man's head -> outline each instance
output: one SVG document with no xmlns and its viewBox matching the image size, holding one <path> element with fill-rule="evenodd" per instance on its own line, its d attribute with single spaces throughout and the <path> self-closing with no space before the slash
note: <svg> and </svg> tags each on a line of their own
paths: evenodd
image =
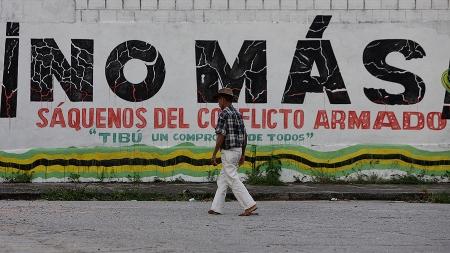
<svg viewBox="0 0 450 253">
<path fill-rule="evenodd" d="M 234 95 L 232 89 L 228 88 L 223 88 L 219 90 L 216 96 L 218 98 L 218 102 L 219 106 L 222 110 L 228 106 L 232 104 Z"/>
</svg>

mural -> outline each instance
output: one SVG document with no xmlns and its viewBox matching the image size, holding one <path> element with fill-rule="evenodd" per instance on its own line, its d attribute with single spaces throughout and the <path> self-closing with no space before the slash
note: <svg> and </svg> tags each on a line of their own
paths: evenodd
<svg viewBox="0 0 450 253">
<path fill-rule="evenodd" d="M 297 24 L 231 24 L 144 24 L 22 24 L 11 22 L 0 25 L 6 28 L 5 36 L 0 36 L 0 64 L 2 72 L 0 106 L 0 182 L 19 173 L 31 174 L 35 182 L 68 181 L 75 174 L 83 181 L 126 181 L 135 174 L 145 181 L 181 178 L 190 181 L 208 181 L 218 168 L 208 164 L 215 140 L 214 129 L 219 111 L 213 95 L 222 87 L 231 87 L 236 97 L 235 104 L 242 115 L 249 135 L 245 163 L 240 172 L 245 173 L 275 158 L 281 163 L 283 181 L 310 181 L 314 176 L 349 177 L 362 173 L 374 173 L 382 177 L 400 174 L 418 174 L 439 180 L 450 177 L 450 138 L 448 122 L 450 115 L 449 45 L 440 42 L 450 40 L 450 34 L 440 32 L 431 24 L 419 24 L 413 27 L 402 24 L 330 24 L 332 16 L 317 16 L 309 27 L 301 27 Z"/>
<path fill-rule="evenodd" d="M 199 147 L 189 143 L 185 143 L 171 148 L 162 148 L 139 145 L 118 148 L 110 147 L 52 149 L 34 149 L 21 154 L 1 152 L 0 166 L 3 170 L 0 175 L 4 178 L 10 177 L 15 173 L 32 173 L 36 181 L 68 181 L 70 174 L 79 175 L 83 181 L 128 181 L 128 177 L 134 173 L 138 173 L 146 181 L 152 181 L 156 178 L 171 180 L 184 176 L 189 176 L 191 181 L 205 182 L 218 168 L 211 165 L 210 160 L 212 152 L 210 147 Z M 323 175 L 338 177 L 343 177 L 366 171 L 393 171 L 397 173 L 420 174 L 430 176 L 450 176 L 450 151 L 434 152 L 420 150 L 410 146 L 388 145 L 358 145 L 330 152 L 320 152 L 299 146 L 285 145 L 259 146 L 251 145 L 246 152 L 246 161 L 239 172 L 244 173 L 273 157 L 279 159 L 283 168 L 288 171 L 285 181 L 294 181 L 295 177 Z"/>
</svg>

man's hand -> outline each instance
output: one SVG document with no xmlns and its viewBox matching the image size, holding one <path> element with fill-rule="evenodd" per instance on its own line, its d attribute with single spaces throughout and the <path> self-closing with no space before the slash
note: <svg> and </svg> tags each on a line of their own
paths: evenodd
<svg viewBox="0 0 450 253">
<path fill-rule="evenodd" d="M 217 134 L 215 149 L 214 150 L 211 158 L 211 162 L 215 167 L 218 163 L 217 162 L 216 155 L 219 150 L 221 150 L 222 145 L 224 141 L 225 136 L 221 134 Z"/>
<path fill-rule="evenodd" d="M 239 161 L 239 165 L 240 165 L 244 164 L 245 160 L 245 155 L 243 155 L 245 154 L 241 155 L 241 157 Z"/>
<path fill-rule="evenodd" d="M 212 166 L 213 164 L 215 167 L 218 163 L 217 164 L 217 159 L 215 155 L 213 155 L 211 159 Z"/>
</svg>

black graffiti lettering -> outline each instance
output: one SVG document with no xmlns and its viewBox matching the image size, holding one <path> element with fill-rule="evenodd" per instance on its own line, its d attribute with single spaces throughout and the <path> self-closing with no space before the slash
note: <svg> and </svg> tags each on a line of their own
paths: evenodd
<svg viewBox="0 0 450 253">
<path fill-rule="evenodd" d="M 147 100 L 154 96 L 160 89 L 164 83 L 166 70 L 165 69 L 165 64 L 162 56 L 152 45 L 142 41 L 135 40 L 131 40 L 122 43 L 112 50 L 106 62 L 105 73 L 108 84 L 112 91 L 121 98 L 130 102 L 138 102 Z M 124 72 L 125 63 L 133 59 L 137 59 L 142 61 L 145 63 L 147 70 L 147 74 L 144 80 L 137 84 L 130 83 L 125 77 Z"/>
<path fill-rule="evenodd" d="M 450 119 L 450 90 L 446 90 L 445 94 L 443 110 L 442 111 L 441 118 L 444 119 Z M 450 60 L 449 63 L 449 67 L 447 71 L 447 77 L 446 75 L 447 80 L 443 80 L 443 82 L 445 82 L 450 85 Z"/>
<path fill-rule="evenodd" d="M 19 43 L 19 38 L 6 38 L 5 43 L 4 65 L 3 72 L 3 84 L 1 84 L 1 95 L 0 114 L 0 118 L 15 118 L 17 111 L 17 93 L 18 71 Z M 19 36 L 19 23 L 8 22 L 6 28 L 6 36 Z"/>
<path fill-rule="evenodd" d="M 330 22 L 332 16 L 330 15 L 320 15 L 316 16 L 311 25 L 306 36 L 306 38 L 322 38 L 323 36 L 323 34 L 327 27 Z"/>
<path fill-rule="evenodd" d="M 227 62 L 223 53 L 219 45 L 218 41 L 197 40 L 195 50 L 196 54 L 197 96 L 198 103 L 217 102 L 214 96 L 219 88 L 225 87 L 232 88 L 235 96 L 235 102 L 238 98 L 241 90 L 245 85 L 245 97 L 246 103 L 267 103 L 267 72 L 266 49 L 266 41 L 252 40 L 245 40 L 238 55 L 231 68 Z"/>
<path fill-rule="evenodd" d="M 93 101 L 93 58 L 94 44 L 93 40 L 81 39 L 75 39 L 71 40 L 71 66 L 69 64 L 56 43 L 54 39 L 48 38 L 42 39 L 31 39 L 31 101 L 53 101 L 53 76 L 58 81 L 71 102 Z"/>
<path fill-rule="evenodd" d="M 407 60 L 425 57 L 425 51 L 419 44 L 411 40 L 397 39 L 386 39 L 384 40 L 375 40 L 368 44 L 363 53 L 363 63 L 368 72 L 379 79 L 400 84 L 405 88 L 405 92 L 398 94 L 390 94 L 384 89 L 364 88 L 364 93 L 368 99 L 377 104 L 400 105 L 406 105 L 419 103 L 423 99 L 425 92 L 425 85 L 422 79 L 418 76 L 410 72 L 391 66 L 386 63 L 386 56 L 393 52 L 399 52 L 403 54 Z"/>
<path fill-rule="evenodd" d="M 6 36 L 19 36 L 20 27 L 20 23 L 14 22 L 9 22 L 7 23 L 6 32 Z"/>
<path fill-rule="evenodd" d="M 331 104 L 351 104 L 350 99 L 343 79 L 340 72 L 331 44 L 329 40 L 299 40 L 295 52 L 282 100 L 282 103 L 295 104 L 303 104 L 306 93 L 310 92 L 315 93 L 322 93 L 325 91 Z M 331 16 L 316 16 L 316 17 L 307 34 L 307 38 L 321 38 L 330 21 Z M 311 73 L 314 63 L 316 64 L 320 76 L 312 76 Z"/>
<path fill-rule="evenodd" d="M 282 103 L 295 104 L 301 104 L 304 102 L 305 94 L 309 92 L 316 93 L 322 93 L 325 91 L 331 104 L 349 104 L 351 103 L 335 57 L 329 40 L 314 40 L 308 41 L 304 40 L 298 41 L 296 50 L 288 78 L 283 96 Z M 311 76 L 311 72 L 315 62 L 320 76 Z"/>
</svg>

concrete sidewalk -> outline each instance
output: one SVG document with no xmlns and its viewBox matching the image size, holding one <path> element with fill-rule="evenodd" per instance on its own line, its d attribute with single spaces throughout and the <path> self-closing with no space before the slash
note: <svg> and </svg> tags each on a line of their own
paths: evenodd
<svg viewBox="0 0 450 253">
<path fill-rule="evenodd" d="M 250 192 L 256 200 L 329 200 L 333 198 L 341 200 L 383 200 L 416 201 L 427 200 L 431 194 L 442 193 L 450 193 L 450 183 L 444 184 L 429 184 L 419 185 L 389 184 L 308 184 L 289 184 L 285 186 L 259 186 L 247 185 Z M 0 186 L 0 199 L 14 199 L 31 200 L 44 198 L 46 194 L 50 192 L 67 191 L 90 192 L 99 195 L 108 195 L 130 192 L 144 194 L 152 194 L 157 195 L 159 200 L 176 196 L 183 196 L 186 198 L 194 198 L 198 200 L 207 200 L 212 198 L 215 192 L 216 187 L 216 183 L 185 183 L 181 184 L 169 183 L 142 183 L 138 184 L 122 183 L 30 183 L 26 184 L 16 183 L 2 183 Z M 230 192 L 228 197 L 233 198 Z"/>
</svg>

